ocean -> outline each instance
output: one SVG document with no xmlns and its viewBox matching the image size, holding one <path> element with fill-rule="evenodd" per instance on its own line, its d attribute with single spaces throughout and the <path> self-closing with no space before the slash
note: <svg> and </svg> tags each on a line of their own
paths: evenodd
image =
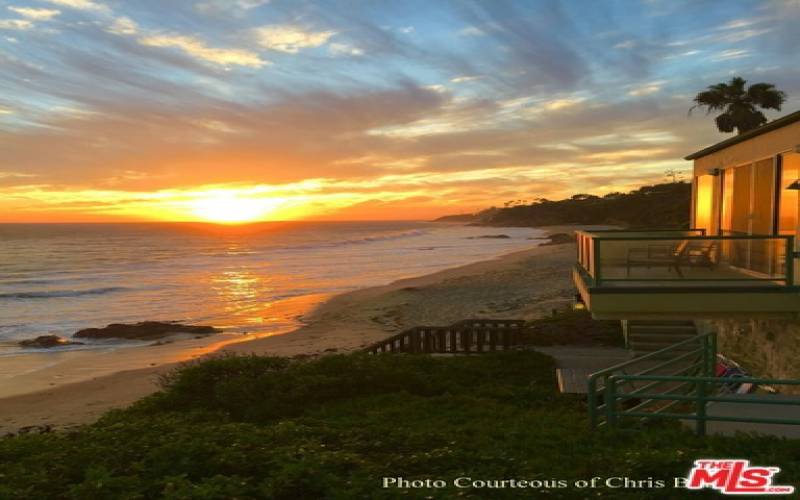
<svg viewBox="0 0 800 500">
<path fill-rule="evenodd" d="M 490 228 L 438 223 L 400 221 L 396 222 L 319 222 L 263 223 L 234 226 L 189 223 L 77 224 L 0 224 L 0 356 L 17 355 L 43 350 L 18 347 L 17 341 L 51 333 L 69 338 L 77 329 L 148 320 L 173 321 L 218 326 L 228 334 L 278 334 L 299 326 L 298 316 L 277 305 L 298 298 L 306 304 L 318 303 L 333 294 L 419 275 L 536 246 L 544 236 L 544 231 L 530 228 Z M 95 341 L 83 346 L 60 347 L 56 350 L 114 349 L 142 344 L 128 341 Z M 482 238 L 502 234 L 509 238 Z"/>
</svg>

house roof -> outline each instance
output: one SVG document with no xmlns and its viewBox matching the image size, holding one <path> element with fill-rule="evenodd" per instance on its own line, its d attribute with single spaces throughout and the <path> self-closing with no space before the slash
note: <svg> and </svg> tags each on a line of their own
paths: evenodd
<svg viewBox="0 0 800 500">
<path fill-rule="evenodd" d="M 777 119 L 750 131 L 735 136 L 703 149 L 686 156 L 684 160 L 694 160 L 750 139 L 771 131 L 780 128 L 798 121 L 800 121 L 800 110 Z"/>
</svg>

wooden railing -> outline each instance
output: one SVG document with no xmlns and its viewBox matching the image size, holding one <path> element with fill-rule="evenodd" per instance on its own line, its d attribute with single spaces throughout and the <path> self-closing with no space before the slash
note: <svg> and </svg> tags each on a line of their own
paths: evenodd
<svg viewBox="0 0 800 500">
<path fill-rule="evenodd" d="M 383 353 L 478 353 L 490 351 L 507 350 L 520 344 L 522 332 L 525 324 L 524 320 L 475 319 L 464 320 L 447 327 L 437 327 L 421 326 L 412 328 L 364 348 L 365 352 L 374 354 Z"/>
</svg>

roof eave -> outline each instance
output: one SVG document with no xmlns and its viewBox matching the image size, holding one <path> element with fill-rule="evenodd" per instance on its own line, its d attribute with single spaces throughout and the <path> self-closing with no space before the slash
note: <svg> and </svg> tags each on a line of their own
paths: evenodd
<svg viewBox="0 0 800 500">
<path fill-rule="evenodd" d="M 684 157 L 685 160 L 692 160 L 700 158 L 766 133 L 783 127 L 798 121 L 800 121 L 800 111 L 798 111 L 777 119 L 753 130 L 747 132 L 724 140 L 720 142 Z"/>
</svg>

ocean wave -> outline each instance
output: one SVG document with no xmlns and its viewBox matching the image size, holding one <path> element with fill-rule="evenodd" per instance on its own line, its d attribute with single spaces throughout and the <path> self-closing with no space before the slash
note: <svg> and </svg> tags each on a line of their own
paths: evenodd
<svg viewBox="0 0 800 500">
<path fill-rule="evenodd" d="M 367 244 L 377 242 L 392 241 L 396 240 L 416 237 L 425 235 L 430 232 L 426 230 L 409 230 L 404 232 L 367 236 L 360 238 L 354 238 L 307 245 L 301 245 L 278 247 L 279 250 L 301 250 L 323 248 L 333 248 L 346 246 Z"/>
<path fill-rule="evenodd" d="M 83 290 L 64 290 L 42 291 L 7 293 L 0 293 L 0 300 L 27 299 L 39 299 L 56 298 L 77 297 L 91 295 L 99 295 L 127 290 L 129 289 L 125 287 L 105 287 Z"/>
</svg>

